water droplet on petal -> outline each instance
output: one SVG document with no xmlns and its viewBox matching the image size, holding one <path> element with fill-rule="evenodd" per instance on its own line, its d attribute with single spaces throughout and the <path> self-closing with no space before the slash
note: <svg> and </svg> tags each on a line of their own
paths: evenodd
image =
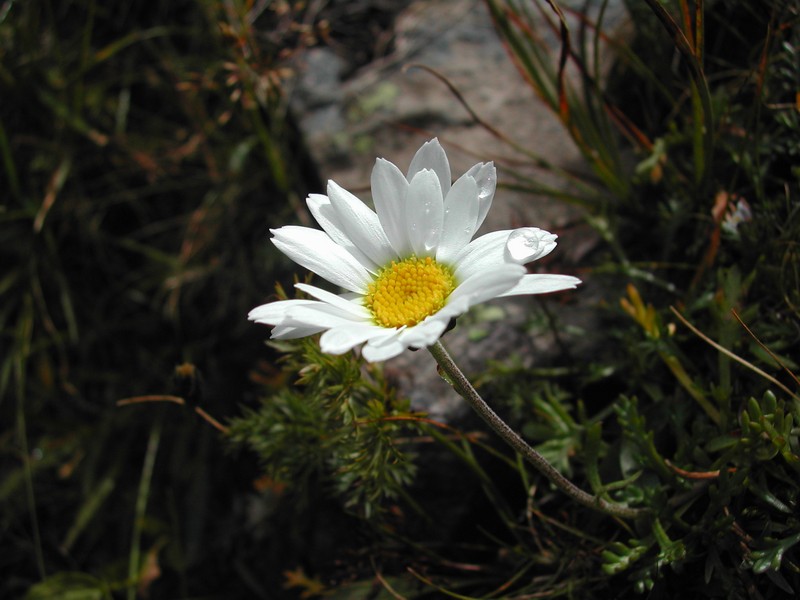
<svg viewBox="0 0 800 600">
<path fill-rule="evenodd" d="M 555 240 L 557 236 L 553 234 L 535 227 L 528 227 L 514 230 L 509 236 L 506 245 L 506 250 L 507 256 L 510 260 L 519 264 L 527 263 L 542 257 L 552 251 L 556 244 Z"/>
</svg>

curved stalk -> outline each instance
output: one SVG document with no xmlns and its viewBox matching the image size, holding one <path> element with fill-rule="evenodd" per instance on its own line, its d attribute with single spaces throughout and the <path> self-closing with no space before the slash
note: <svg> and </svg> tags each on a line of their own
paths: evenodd
<svg viewBox="0 0 800 600">
<path fill-rule="evenodd" d="M 505 441 L 560 490 L 582 505 L 617 517 L 631 519 L 646 515 L 649 511 L 645 509 L 631 508 L 609 502 L 597 496 L 593 496 L 579 488 L 557 470 L 537 451 L 526 442 L 497 415 L 478 393 L 450 356 L 439 340 L 428 348 L 439 365 L 451 381 L 454 388 L 472 407 L 485 422 Z"/>
</svg>

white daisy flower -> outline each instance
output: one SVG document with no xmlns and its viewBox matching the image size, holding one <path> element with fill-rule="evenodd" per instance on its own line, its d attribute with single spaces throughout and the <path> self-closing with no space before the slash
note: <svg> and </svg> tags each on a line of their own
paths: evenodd
<svg viewBox="0 0 800 600">
<path fill-rule="evenodd" d="M 288 258 L 348 292 L 338 295 L 312 285 L 297 283 L 296 287 L 314 299 L 281 300 L 260 306 L 249 312 L 249 320 L 273 326 L 273 339 L 294 339 L 322 332 L 319 343 L 324 353 L 341 354 L 363 343 L 362 356 L 371 362 L 389 359 L 409 348 L 423 348 L 434 344 L 446 329 L 450 320 L 466 312 L 472 306 L 496 297 L 553 292 L 577 287 L 581 280 L 568 275 L 529 274 L 523 265 L 548 254 L 556 247 L 556 235 L 534 227 L 497 231 L 472 239 L 488 213 L 496 189 L 496 170 L 492 163 L 478 163 L 451 185 L 450 164 L 437 139 L 425 143 L 413 158 L 406 177 L 393 163 L 378 158 L 370 178 L 375 211 L 332 181 L 328 182 L 327 195 L 311 194 L 306 203 L 322 230 L 291 225 L 271 230 L 273 242 Z"/>
</svg>

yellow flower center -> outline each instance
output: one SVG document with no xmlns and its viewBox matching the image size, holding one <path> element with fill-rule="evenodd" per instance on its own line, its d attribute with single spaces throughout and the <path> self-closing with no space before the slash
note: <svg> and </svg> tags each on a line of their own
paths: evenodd
<svg viewBox="0 0 800 600">
<path fill-rule="evenodd" d="M 389 328 L 415 325 L 442 308 L 447 298 L 455 288 L 455 279 L 450 269 L 429 257 L 420 258 L 411 257 L 399 262 L 394 261 L 379 272 L 374 282 L 370 284 L 365 299 L 365 305 L 371 312 L 377 324 Z"/>
</svg>

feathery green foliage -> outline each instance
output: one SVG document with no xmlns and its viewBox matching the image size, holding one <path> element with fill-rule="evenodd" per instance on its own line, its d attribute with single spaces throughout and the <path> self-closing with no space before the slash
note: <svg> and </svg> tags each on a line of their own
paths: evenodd
<svg viewBox="0 0 800 600">
<path fill-rule="evenodd" d="M 234 446 L 243 445 L 252 449 L 263 463 L 267 475 L 278 483 L 290 484 L 291 493 L 309 494 L 322 487 L 340 498 L 344 507 L 368 518 L 383 510 L 386 500 L 397 498 L 413 480 L 416 465 L 402 449 L 402 438 L 414 433 L 416 417 L 408 410 L 408 401 L 397 398 L 394 390 L 387 385 L 379 369 L 373 366 L 369 371 L 353 355 L 335 356 L 322 354 L 316 341 L 305 339 L 298 342 L 274 342 L 273 346 L 284 353 L 284 367 L 290 383 L 264 399 L 257 410 L 248 410 L 240 417 L 232 420 L 228 435 Z"/>
</svg>

